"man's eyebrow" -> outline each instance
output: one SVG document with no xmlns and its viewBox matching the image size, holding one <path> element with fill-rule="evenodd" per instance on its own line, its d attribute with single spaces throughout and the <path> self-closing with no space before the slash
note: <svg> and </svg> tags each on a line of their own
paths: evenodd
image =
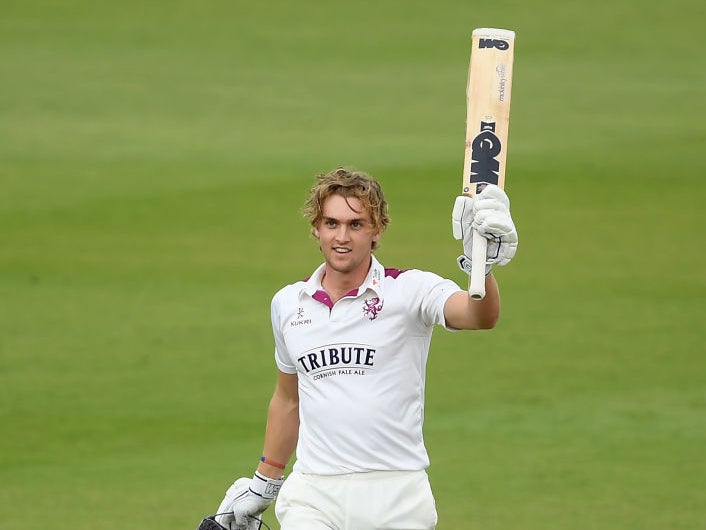
<svg viewBox="0 0 706 530">
<path fill-rule="evenodd" d="M 355 218 L 349 219 L 345 221 L 338 219 L 334 217 L 327 216 L 323 216 L 322 218 L 325 222 L 326 221 L 345 222 L 349 223 L 356 222 L 364 222 L 368 221 L 364 217 L 360 218 Z"/>
</svg>

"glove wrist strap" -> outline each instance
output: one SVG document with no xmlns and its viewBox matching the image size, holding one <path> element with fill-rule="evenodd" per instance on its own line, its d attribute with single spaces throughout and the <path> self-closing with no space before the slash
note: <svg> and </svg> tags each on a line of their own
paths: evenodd
<svg viewBox="0 0 706 530">
<path fill-rule="evenodd" d="M 468 275 L 471 276 L 471 258 L 464 254 L 463 254 L 457 258 L 457 263 L 460 269 Z M 492 264 L 487 263 L 485 269 L 485 276 L 488 276 L 492 271 Z"/>
<path fill-rule="evenodd" d="M 256 471 L 250 485 L 250 491 L 264 499 L 271 500 L 275 499 L 284 481 L 284 477 L 277 479 L 267 477 Z"/>
</svg>

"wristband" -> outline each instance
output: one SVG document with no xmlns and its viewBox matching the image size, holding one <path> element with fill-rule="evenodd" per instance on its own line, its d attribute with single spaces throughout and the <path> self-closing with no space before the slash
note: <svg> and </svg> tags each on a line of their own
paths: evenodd
<svg viewBox="0 0 706 530">
<path fill-rule="evenodd" d="M 285 469 L 287 465 L 272 460 L 263 455 L 263 456 L 260 457 L 260 461 L 271 466 L 281 469 Z"/>
</svg>

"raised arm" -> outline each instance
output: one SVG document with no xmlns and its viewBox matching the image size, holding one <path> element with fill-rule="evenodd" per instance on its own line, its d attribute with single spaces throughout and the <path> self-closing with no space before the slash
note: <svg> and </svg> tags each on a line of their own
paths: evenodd
<svg viewBox="0 0 706 530">
<path fill-rule="evenodd" d="M 491 271 L 493 265 L 505 266 L 514 256 L 518 245 L 518 235 L 510 213 L 510 202 L 506 192 L 494 185 L 487 185 L 480 193 L 473 197 L 457 197 L 452 214 L 452 222 L 453 234 L 456 239 L 462 240 L 464 252 L 457 260 L 461 269 L 471 275 L 471 257 L 473 253 L 473 229 L 488 240 L 485 261 L 486 270 L 485 285 L 485 298 L 478 300 L 471 299 L 467 293 L 456 293 L 449 298 L 444 309 L 447 325 L 457 329 L 488 329 L 494 327 L 500 315 L 500 300 L 498 286 Z"/>
<path fill-rule="evenodd" d="M 486 296 L 481 300 L 473 300 L 467 292 L 458 292 L 449 297 L 444 307 L 444 313 L 447 326 L 458 330 L 490 329 L 495 326 L 500 314 L 500 297 L 497 283 L 492 274 L 487 275 L 485 280 Z"/>
</svg>

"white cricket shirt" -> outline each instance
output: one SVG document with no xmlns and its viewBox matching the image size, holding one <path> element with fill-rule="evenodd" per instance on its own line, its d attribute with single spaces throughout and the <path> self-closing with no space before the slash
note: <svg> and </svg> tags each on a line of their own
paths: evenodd
<svg viewBox="0 0 706 530">
<path fill-rule="evenodd" d="M 385 269 L 373 256 L 371 268 L 363 284 L 333 305 L 321 286 L 322 264 L 309 279 L 286 286 L 273 297 L 271 309 L 277 367 L 283 372 L 298 375 L 300 425 L 295 469 L 301 472 L 327 475 L 378 470 L 419 470 L 428 467 L 429 461 L 423 438 L 425 373 L 433 325 L 445 325 L 443 308 L 450 295 L 461 290 L 457 284 L 428 271 Z"/>
</svg>

